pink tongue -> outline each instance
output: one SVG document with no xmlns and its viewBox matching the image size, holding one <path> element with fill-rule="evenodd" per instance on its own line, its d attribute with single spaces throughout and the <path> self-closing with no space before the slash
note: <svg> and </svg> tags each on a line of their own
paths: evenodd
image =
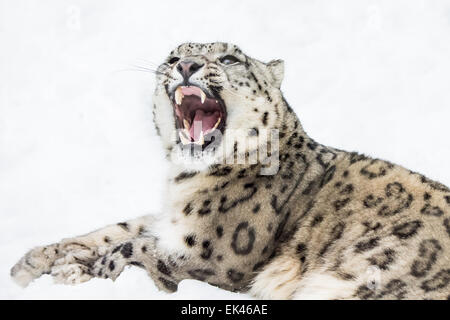
<svg viewBox="0 0 450 320">
<path fill-rule="evenodd" d="M 200 137 L 202 130 L 204 135 L 213 128 L 219 118 L 219 112 L 210 113 L 206 113 L 202 110 L 197 110 L 189 131 L 191 137 L 194 141 L 198 141 Z"/>
</svg>

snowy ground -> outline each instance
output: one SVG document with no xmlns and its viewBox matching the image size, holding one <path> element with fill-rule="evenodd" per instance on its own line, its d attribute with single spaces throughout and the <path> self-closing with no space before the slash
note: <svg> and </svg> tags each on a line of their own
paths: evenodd
<svg viewBox="0 0 450 320">
<path fill-rule="evenodd" d="M 283 5 L 273 1 L 192 1 L 176 3 L 172 1 L 100 1 L 80 0 L 14 1 L 0 0 L 0 298 L 9 299 L 73 298 L 204 299 L 249 297 L 225 292 L 196 281 L 182 281 L 179 292 L 173 296 L 158 292 L 144 272 L 136 268 L 129 269 L 115 282 L 98 279 L 76 287 L 54 285 L 47 275 L 24 290 L 16 286 L 9 278 L 9 268 L 31 247 L 56 241 L 64 237 L 81 234 L 102 226 L 157 211 L 161 206 L 161 189 L 166 167 L 151 119 L 150 107 L 153 78 L 151 74 L 129 71 L 131 65 L 155 67 L 175 45 L 185 41 L 209 42 L 218 40 L 236 43 L 248 54 L 265 61 L 279 57 L 286 61 L 286 76 L 282 87 L 288 100 L 296 110 L 307 132 L 318 141 L 343 149 L 360 151 L 396 162 L 450 185 L 449 157 L 450 77 L 450 1 L 375 0 L 333 1 L 283 1 Z"/>
</svg>

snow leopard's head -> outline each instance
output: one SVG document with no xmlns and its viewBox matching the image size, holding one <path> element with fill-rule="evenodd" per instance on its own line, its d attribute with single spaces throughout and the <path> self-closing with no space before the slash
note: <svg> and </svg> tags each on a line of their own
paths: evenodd
<svg viewBox="0 0 450 320">
<path fill-rule="evenodd" d="M 204 44 L 186 43 L 177 47 L 157 69 L 157 83 L 153 99 L 154 105 L 154 119 L 155 125 L 162 139 L 170 160 L 184 163 L 192 169 L 198 170 L 205 166 L 223 162 L 226 158 L 235 157 L 236 152 L 255 153 L 261 143 L 267 143 L 267 136 L 261 139 L 261 135 L 270 134 L 270 129 L 277 129 L 281 122 L 280 117 L 285 108 L 280 90 L 284 72 L 283 61 L 279 60 L 264 63 L 247 56 L 235 45 L 224 43 L 210 43 Z"/>
</svg>

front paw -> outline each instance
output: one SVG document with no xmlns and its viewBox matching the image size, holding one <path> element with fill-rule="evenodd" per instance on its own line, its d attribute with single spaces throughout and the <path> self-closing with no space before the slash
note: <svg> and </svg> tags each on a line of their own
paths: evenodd
<svg viewBox="0 0 450 320">
<path fill-rule="evenodd" d="M 91 270 L 92 274 L 97 277 L 102 278 L 108 279 L 109 278 L 115 281 L 116 279 L 122 272 L 129 261 L 119 252 L 113 250 L 98 259 L 94 264 Z"/>
<path fill-rule="evenodd" d="M 91 248 L 80 246 L 70 246 L 64 245 L 64 253 L 61 258 L 57 259 L 51 269 L 51 273 L 56 283 L 67 284 L 73 285 L 88 281 L 94 276 L 93 271 L 94 262 L 107 253 L 107 247 L 97 247 Z"/>
<path fill-rule="evenodd" d="M 54 263 L 58 258 L 60 254 L 57 244 L 53 244 L 48 246 L 37 247 L 31 250 L 24 255 L 13 267 L 10 272 L 11 276 L 16 283 L 22 287 L 26 287 L 30 282 L 44 274 L 50 273 L 51 268 Z"/>
<path fill-rule="evenodd" d="M 54 266 L 51 271 L 51 274 L 54 279 L 55 283 L 58 283 L 68 285 L 72 285 L 79 284 L 85 282 L 89 280 L 93 277 L 89 267 L 85 265 L 81 264 L 74 263 L 72 264 L 66 264 Z"/>
</svg>

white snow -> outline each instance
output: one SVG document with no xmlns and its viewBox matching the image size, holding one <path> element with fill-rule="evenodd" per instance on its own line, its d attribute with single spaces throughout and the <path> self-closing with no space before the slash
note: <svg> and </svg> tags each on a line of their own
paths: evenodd
<svg viewBox="0 0 450 320">
<path fill-rule="evenodd" d="M 175 296 L 159 292 L 144 272 L 136 268 L 127 269 L 116 282 L 97 279 L 76 287 L 54 285 L 49 276 L 44 276 L 25 289 L 18 288 L 9 277 L 9 268 L 31 247 L 56 241 L 64 237 L 82 234 L 102 226 L 157 211 L 161 208 L 162 185 L 167 167 L 151 119 L 151 95 L 154 83 L 153 74 L 131 71 L 131 64 L 155 68 L 175 45 L 185 41 L 207 42 L 219 40 L 238 44 L 247 54 L 265 61 L 280 58 L 285 60 L 286 72 L 282 89 L 310 135 L 322 143 L 351 151 L 356 150 L 395 162 L 450 185 L 449 159 L 450 77 L 450 1 L 403 0 L 303 1 L 135 1 L 79 0 L 17 1 L 0 0 L 0 299 L 83 298 L 190 299 L 245 298 L 249 296 L 229 293 L 196 281 L 183 281 Z"/>
</svg>

